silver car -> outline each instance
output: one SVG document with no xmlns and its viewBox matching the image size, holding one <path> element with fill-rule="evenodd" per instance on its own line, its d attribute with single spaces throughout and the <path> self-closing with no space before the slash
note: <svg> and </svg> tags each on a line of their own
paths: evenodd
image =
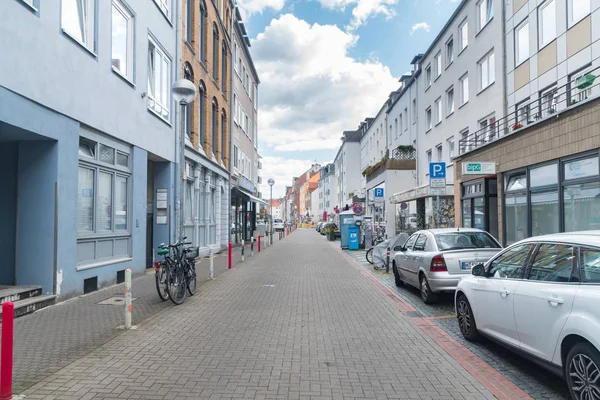
<svg viewBox="0 0 600 400">
<path fill-rule="evenodd" d="M 472 266 L 485 262 L 499 252 L 502 248 L 498 241 L 485 231 L 469 228 L 449 228 L 445 229 L 436 229 L 422 230 L 415 233 L 401 246 L 397 246 L 393 249 L 395 253 L 392 267 L 397 287 L 407 283 L 419 289 L 423 301 L 428 304 L 434 303 L 437 299 L 437 293 L 445 291 L 454 291 L 461 277 L 470 274 Z"/>
</svg>

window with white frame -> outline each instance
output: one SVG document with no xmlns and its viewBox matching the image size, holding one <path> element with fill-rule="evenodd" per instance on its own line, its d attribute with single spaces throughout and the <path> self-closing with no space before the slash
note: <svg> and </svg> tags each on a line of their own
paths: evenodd
<svg viewBox="0 0 600 400">
<path fill-rule="evenodd" d="M 460 132 L 461 140 L 463 142 L 463 146 L 462 149 L 463 153 L 471 150 L 472 146 L 470 142 L 469 135 L 469 129 L 467 128 Z M 459 151 L 461 150 L 460 148 Z"/>
<path fill-rule="evenodd" d="M 426 109 L 426 124 L 427 130 L 433 129 L 432 128 L 432 112 L 431 107 L 430 107 Z"/>
<path fill-rule="evenodd" d="M 453 39 L 452 37 L 447 41 L 446 46 L 446 58 L 447 66 L 449 66 L 454 60 L 454 46 Z"/>
<path fill-rule="evenodd" d="M 590 14 L 591 8 L 591 0 L 567 0 L 568 7 L 569 21 L 569 27 L 574 25 L 585 17 Z"/>
<path fill-rule="evenodd" d="M 493 51 L 484 56 L 485 57 L 478 62 L 479 79 L 480 77 L 479 85 L 479 89 L 482 90 L 486 88 L 495 82 L 495 56 Z"/>
<path fill-rule="evenodd" d="M 398 130 L 399 132 L 398 125 L 398 118 L 396 118 L 395 121 L 395 137 L 397 140 L 398 136 Z M 402 123 L 402 115 L 399 116 L 400 120 L 400 127 Z"/>
<path fill-rule="evenodd" d="M 92 52 L 96 51 L 95 25 L 96 21 L 96 0 L 62 0 L 61 9 L 61 20 L 62 30 L 86 48 Z"/>
<path fill-rule="evenodd" d="M 478 18 L 478 26 L 479 30 L 483 29 L 487 24 L 493 17 L 494 0 L 482 0 L 477 4 Z"/>
<path fill-rule="evenodd" d="M 236 93 L 234 93 L 234 122 L 239 125 L 238 122 L 238 97 Z"/>
<path fill-rule="evenodd" d="M 185 0 L 185 8 L 184 6 L 185 14 L 185 41 L 188 43 L 192 43 L 192 36 L 193 28 L 192 24 L 193 18 L 193 0 Z"/>
<path fill-rule="evenodd" d="M 239 58 L 239 48 L 237 42 L 234 42 L 234 68 L 235 72 L 239 74 L 239 65 L 237 61 Z"/>
<path fill-rule="evenodd" d="M 517 115 L 516 120 L 516 124 L 512 129 L 517 129 L 523 126 L 527 125 L 530 119 L 530 109 L 529 98 L 528 98 L 518 103 L 517 103 L 515 107 Z"/>
<path fill-rule="evenodd" d="M 404 130 L 406 131 L 408 128 L 408 123 L 409 119 L 408 114 L 408 109 L 409 108 L 405 107 L 404 112 Z"/>
<path fill-rule="evenodd" d="M 436 80 L 442 73 L 442 56 L 440 51 L 435 57 L 435 74 Z"/>
<path fill-rule="evenodd" d="M 558 96 L 559 98 L 557 86 L 554 85 L 540 92 L 540 116 L 549 116 L 557 112 Z"/>
<path fill-rule="evenodd" d="M 163 13 L 169 18 L 170 18 L 171 14 L 171 0 L 154 0 L 154 1 L 158 6 Z"/>
<path fill-rule="evenodd" d="M 447 90 L 446 94 L 447 102 L 447 115 L 453 114 L 454 110 L 454 89 L 455 88 L 451 87 Z"/>
<path fill-rule="evenodd" d="M 432 150 L 428 150 L 426 154 L 427 154 L 427 162 L 429 165 L 432 161 Z"/>
<path fill-rule="evenodd" d="M 130 10 L 124 6 L 122 2 L 118 0 L 112 0 L 112 44 L 111 60 L 112 68 L 128 79 L 133 81 L 134 63 L 133 59 L 134 53 L 134 18 Z"/>
<path fill-rule="evenodd" d="M 455 146 L 454 137 L 450 137 L 452 138 L 447 139 L 447 144 L 449 160 L 451 161 L 452 159 L 455 155 Z"/>
<path fill-rule="evenodd" d="M 515 66 L 518 66 L 529 58 L 529 22 L 526 20 L 518 26 L 515 30 Z"/>
<path fill-rule="evenodd" d="M 437 162 L 438 161 L 442 161 L 443 159 L 443 151 L 442 146 L 441 144 L 436 147 Z"/>
<path fill-rule="evenodd" d="M 199 9 L 200 9 L 199 18 L 199 58 L 201 63 L 205 64 L 207 55 L 206 54 L 206 48 L 207 48 L 206 44 L 207 36 L 207 17 L 206 19 L 207 13 L 206 6 L 204 0 L 200 0 Z"/>
<path fill-rule="evenodd" d="M 237 145 L 234 145 L 233 148 L 233 157 L 234 167 L 237 168 L 239 167 L 239 149 Z"/>
<path fill-rule="evenodd" d="M 435 123 L 436 125 L 442 122 L 443 115 L 442 112 L 442 99 L 441 97 L 437 99 L 434 104 L 435 106 L 435 116 L 436 118 Z"/>
<path fill-rule="evenodd" d="M 253 83 L 253 106 L 256 111 L 257 109 L 258 97 L 257 88 L 258 90 L 256 83 Z"/>
<path fill-rule="evenodd" d="M 580 89 L 577 87 L 579 86 L 578 81 L 590 72 L 586 72 L 580 71 L 569 76 L 569 80 L 568 84 L 569 88 L 569 106 L 586 100 L 592 96 L 592 90 L 593 86 L 590 86 Z"/>
<path fill-rule="evenodd" d="M 466 18 L 460 25 L 459 28 L 459 46 L 460 50 L 458 51 L 463 51 L 468 45 L 468 22 Z"/>
<path fill-rule="evenodd" d="M 169 119 L 170 89 L 171 83 L 170 78 L 171 74 L 170 65 L 171 61 L 166 54 L 153 38 L 149 36 L 148 51 L 148 80 L 147 84 L 148 98 L 148 108 L 155 112 L 164 119 Z"/>
<path fill-rule="evenodd" d="M 431 69 L 431 65 L 428 65 L 426 68 L 426 86 L 427 88 L 431 86 L 432 80 Z"/>
<path fill-rule="evenodd" d="M 539 45 L 540 49 L 547 45 L 555 39 L 557 30 L 556 23 L 557 23 L 556 16 L 556 7 L 555 0 L 548 0 L 540 6 L 538 10 L 538 19 L 539 41 Z"/>
<path fill-rule="evenodd" d="M 463 105 L 469 101 L 469 82 L 468 75 L 466 74 L 460 78 L 460 85 L 461 105 Z"/>
<path fill-rule="evenodd" d="M 412 100 L 413 114 L 413 124 L 415 124 L 417 122 L 418 114 L 417 104 L 416 99 L 414 99 Z"/>
</svg>

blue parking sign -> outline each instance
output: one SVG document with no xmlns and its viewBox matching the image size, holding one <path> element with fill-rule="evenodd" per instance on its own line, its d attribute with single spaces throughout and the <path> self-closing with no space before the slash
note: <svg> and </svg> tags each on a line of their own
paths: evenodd
<svg viewBox="0 0 600 400">
<path fill-rule="evenodd" d="M 375 188 L 374 193 L 374 197 L 379 198 L 383 198 L 384 196 L 384 188 Z"/>
<path fill-rule="evenodd" d="M 446 163 L 444 162 L 433 162 L 429 164 L 429 174 L 430 178 L 446 178 Z"/>
</svg>

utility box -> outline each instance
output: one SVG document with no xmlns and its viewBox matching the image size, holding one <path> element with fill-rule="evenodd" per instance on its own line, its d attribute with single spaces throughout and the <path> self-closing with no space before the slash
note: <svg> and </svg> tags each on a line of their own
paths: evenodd
<svg viewBox="0 0 600 400">
<path fill-rule="evenodd" d="M 359 234 L 359 230 L 358 226 L 354 225 L 353 226 L 349 226 L 348 230 L 349 236 L 349 250 L 358 250 L 360 245 Z"/>
<path fill-rule="evenodd" d="M 339 225 L 341 237 L 341 249 L 345 249 L 349 248 L 349 231 L 348 231 L 350 227 L 355 227 L 354 217 L 354 213 L 351 211 L 346 211 L 339 214 Z"/>
</svg>

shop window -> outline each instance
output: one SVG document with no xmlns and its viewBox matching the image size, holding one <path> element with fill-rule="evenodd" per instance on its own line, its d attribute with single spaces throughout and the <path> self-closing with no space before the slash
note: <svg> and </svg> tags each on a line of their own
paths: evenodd
<svg viewBox="0 0 600 400">
<path fill-rule="evenodd" d="M 536 187 L 552 185 L 556 185 L 558 182 L 558 170 L 556 164 L 552 164 L 530 169 L 529 173 L 530 175 L 530 187 Z"/>
<path fill-rule="evenodd" d="M 530 196 L 531 200 L 532 236 L 544 235 L 559 232 L 559 207 L 558 190 L 556 189 L 538 192 L 532 192 Z"/>
<path fill-rule="evenodd" d="M 508 182 L 506 186 L 506 190 L 507 192 L 517 190 L 523 190 L 527 188 L 526 182 L 526 178 L 525 174 L 521 175 L 513 176 L 508 180 Z"/>
<path fill-rule="evenodd" d="M 592 182 L 565 186 L 563 189 L 564 203 L 564 230 L 567 232 L 585 230 L 600 229 L 600 182 Z"/>
<path fill-rule="evenodd" d="M 463 220 L 463 227 L 472 227 L 472 211 L 471 207 L 472 199 L 468 199 L 463 201 L 463 210 L 462 214 Z"/>
<path fill-rule="evenodd" d="M 526 174 L 516 175 L 509 178 L 506 184 L 505 207 L 505 239 L 507 245 L 512 244 L 529 236 L 528 233 L 528 215 Z M 516 191 L 518 193 L 510 193 Z"/>
<path fill-rule="evenodd" d="M 596 176 L 598 176 L 599 172 L 599 158 L 597 157 L 588 158 L 564 163 L 564 179 L 569 180 L 586 178 Z"/>
</svg>

